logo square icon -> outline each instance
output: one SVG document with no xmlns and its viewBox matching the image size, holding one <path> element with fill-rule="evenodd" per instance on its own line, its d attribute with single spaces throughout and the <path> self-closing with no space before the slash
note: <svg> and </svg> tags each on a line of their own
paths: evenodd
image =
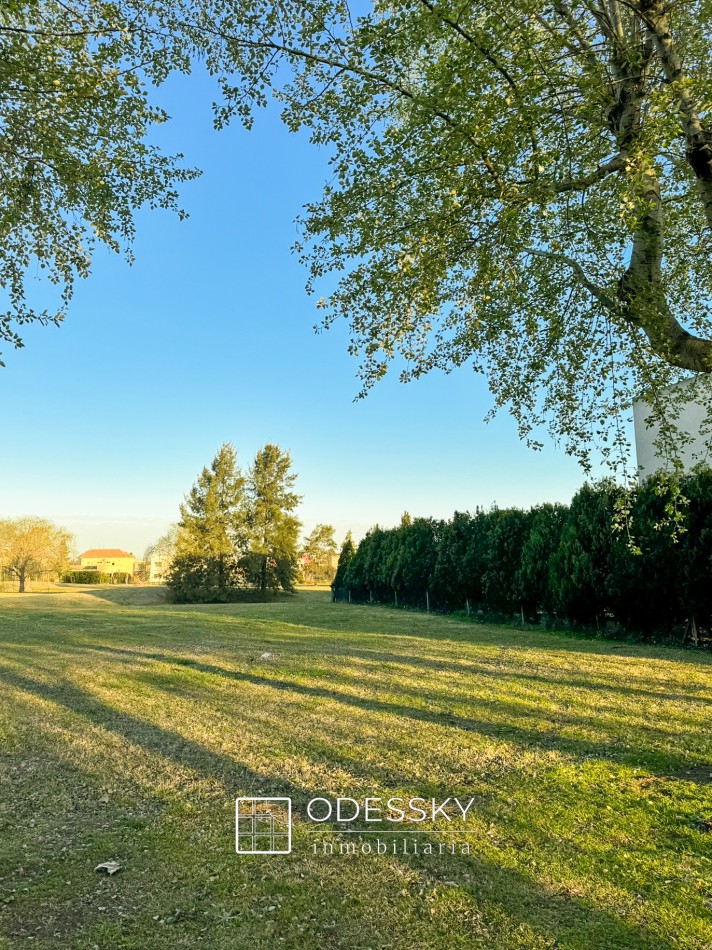
<svg viewBox="0 0 712 950">
<path fill-rule="evenodd" d="M 291 852 L 291 799 L 286 797 L 278 798 L 242 797 L 236 799 L 236 853 L 241 854 L 287 854 Z"/>
</svg>

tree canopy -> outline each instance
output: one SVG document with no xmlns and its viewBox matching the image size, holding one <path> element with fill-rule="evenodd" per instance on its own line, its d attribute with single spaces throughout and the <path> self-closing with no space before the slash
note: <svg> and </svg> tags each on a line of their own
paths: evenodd
<svg viewBox="0 0 712 950">
<path fill-rule="evenodd" d="M 317 524 L 304 541 L 301 553 L 301 577 L 304 582 L 315 584 L 332 582 L 335 572 L 335 562 L 338 549 L 334 537 L 334 526 L 326 524 Z"/>
<path fill-rule="evenodd" d="M 50 573 L 59 574 L 69 561 L 72 538 L 70 533 L 44 518 L 32 516 L 0 519 L 0 569 L 8 572 L 17 580 L 19 592 L 24 592 L 27 580 L 42 573 Z"/>
<path fill-rule="evenodd" d="M 264 594 L 267 590 L 292 589 L 297 569 L 297 545 L 300 523 L 294 513 L 302 498 L 293 491 L 297 476 L 291 469 L 292 462 L 289 452 L 280 449 L 277 445 L 268 443 L 258 451 L 248 474 L 248 521 L 250 536 L 249 547 L 250 553 L 248 574 Z"/>
<path fill-rule="evenodd" d="M 281 2 L 82 0 L 70 5 L 38 0 L 6 5 L 0 19 L 3 48 L 3 284 L 11 299 L 2 335 L 13 340 L 9 322 L 32 319 L 23 284 L 28 264 L 37 257 L 70 294 L 73 275 L 86 273 L 92 240 L 116 246 L 131 239 L 133 210 L 144 202 L 176 207 L 175 181 L 190 174 L 146 144 L 147 128 L 166 117 L 149 102 L 142 80 L 160 83 L 172 69 L 187 71 L 201 58 L 221 87 L 214 115 L 218 127 L 236 117 L 246 124 L 274 89 L 290 129 L 307 127 L 315 144 L 327 147 L 332 169 L 322 197 L 306 207 L 298 249 L 309 270 L 309 290 L 325 285 L 324 324 L 347 320 L 365 391 L 395 362 L 404 380 L 468 364 L 486 377 L 497 407 L 513 412 L 522 435 L 535 445 L 542 423 L 586 465 L 594 443 L 615 463 L 626 441 L 618 420 L 634 393 L 646 395 L 662 422 L 671 416 L 664 386 L 689 372 L 708 379 L 712 365 L 710 314 L 712 191 L 710 0 L 664 5 L 661 0 L 573 0 L 544 6 L 531 0 L 489 0 L 464 6 L 445 0 L 380 1 L 358 18 L 343 0 Z"/>
<path fill-rule="evenodd" d="M 301 499 L 293 490 L 297 475 L 291 471 L 291 455 L 274 444 L 267 444 L 258 451 L 246 475 L 241 471 L 234 446 L 224 442 L 209 467 L 204 467 L 180 508 L 181 517 L 175 538 L 172 531 L 157 543 L 165 549 L 175 551 L 167 582 L 176 599 L 183 602 L 210 602 L 233 600 L 246 588 L 258 588 L 263 597 L 268 591 L 291 590 L 296 573 L 297 541 L 300 524 L 294 513 Z"/>
</svg>

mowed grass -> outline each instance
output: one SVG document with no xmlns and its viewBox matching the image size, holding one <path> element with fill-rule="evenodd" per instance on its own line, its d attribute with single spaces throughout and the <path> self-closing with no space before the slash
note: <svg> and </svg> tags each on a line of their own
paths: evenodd
<svg viewBox="0 0 712 950">
<path fill-rule="evenodd" d="M 621 950 L 712 947 L 712 669 L 708 655 L 477 625 L 429 615 L 330 603 L 327 593 L 303 593 L 278 604 L 193 607 L 167 606 L 153 590 L 0 596 L 0 934 L 4 947 L 108 948 L 343 948 L 347 950 L 443 948 Z M 313 855 L 303 808 L 310 797 L 474 797 L 468 855 Z M 295 802 L 294 851 L 288 856 L 237 856 L 234 851 L 234 798 L 239 795 L 288 795 Z M 94 871 L 97 863 L 114 858 L 123 866 L 112 878 Z"/>
</svg>

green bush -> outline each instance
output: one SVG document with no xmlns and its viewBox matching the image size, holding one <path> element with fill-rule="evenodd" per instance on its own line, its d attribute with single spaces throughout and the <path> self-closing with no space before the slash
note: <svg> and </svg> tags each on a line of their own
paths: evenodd
<svg viewBox="0 0 712 950">
<path fill-rule="evenodd" d="M 99 572 L 90 570 L 74 570 L 63 573 L 62 580 L 65 583 L 88 584 L 97 584 L 110 583 L 112 578 L 109 574 Z"/>
<path fill-rule="evenodd" d="M 166 585 L 171 593 L 172 601 L 179 603 L 222 603 L 232 601 L 235 590 L 241 586 L 242 574 L 235 558 L 225 557 L 202 557 L 195 555 L 182 555 L 175 558 L 166 577 Z"/>
</svg>

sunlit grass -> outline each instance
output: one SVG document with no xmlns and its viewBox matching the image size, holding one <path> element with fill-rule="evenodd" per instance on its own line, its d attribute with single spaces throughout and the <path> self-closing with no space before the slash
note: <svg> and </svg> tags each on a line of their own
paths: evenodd
<svg viewBox="0 0 712 950">
<path fill-rule="evenodd" d="M 152 591 L 98 590 L 93 593 L 0 597 L 0 724 L 2 783 L 0 822 L 0 928 L 8 947 L 89 948 L 368 948 L 549 948 L 690 948 L 712 947 L 712 671 L 707 655 L 476 625 L 423 614 L 330 603 L 324 592 L 305 592 L 277 604 L 188 607 L 165 606 Z M 296 819 L 294 853 L 278 858 L 235 856 L 233 808 L 235 795 L 290 795 L 298 808 L 315 795 L 475 797 L 469 856 L 313 856 L 303 820 Z M 123 866 L 112 878 L 95 873 L 95 865 L 112 858 Z"/>
</svg>

